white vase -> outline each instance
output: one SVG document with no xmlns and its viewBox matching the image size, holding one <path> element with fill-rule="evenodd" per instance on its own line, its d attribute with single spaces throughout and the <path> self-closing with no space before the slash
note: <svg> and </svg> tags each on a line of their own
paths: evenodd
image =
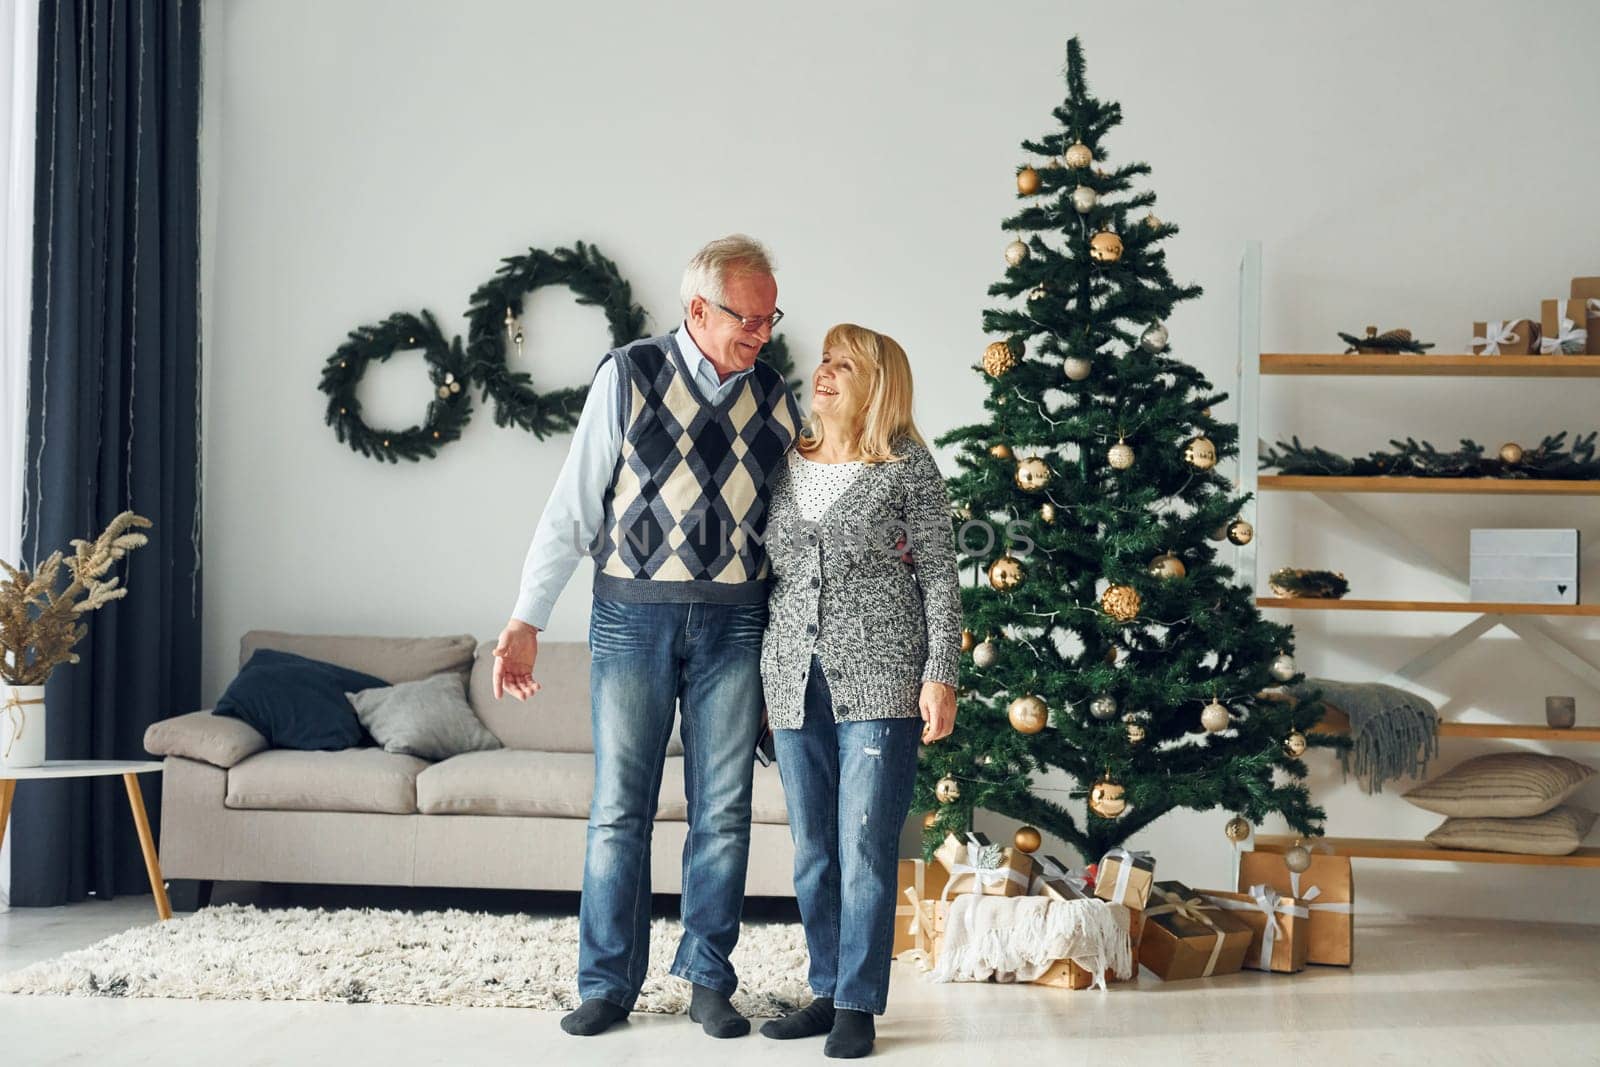
<svg viewBox="0 0 1600 1067">
<path fill-rule="evenodd" d="M 41 766 L 45 760 L 46 709 L 44 704 L 45 686 L 14 686 L 0 684 L 0 768 L 27 768 Z"/>
</svg>

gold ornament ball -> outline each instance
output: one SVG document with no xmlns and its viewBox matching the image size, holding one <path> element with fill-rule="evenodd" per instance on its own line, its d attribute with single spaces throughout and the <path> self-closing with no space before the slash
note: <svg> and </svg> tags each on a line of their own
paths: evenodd
<svg viewBox="0 0 1600 1067">
<path fill-rule="evenodd" d="M 1303 874 L 1311 866 L 1312 858 L 1310 851 L 1297 841 L 1295 845 L 1286 850 L 1284 854 L 1284 863 L 1289 871 L 1296 874 Z"/>
<path fill-rule="evenodd" d="M 1250 837 L 1252 830 L 1250 822 L 1242 816 L 1235 816 L 1228 821 L 1225 826 L 1225 836 L 1234 843 L 1242 843 Z"/>
<path fill-rule="evenodd" d="M 1270 672 L 1275 679 L 1281 682 L 1288 682 L 1299 672 L 1293 657 L 1286 653 L 1275 656 L 1270 668 Z"/>
<path fill-rule="evenodd" d="M 1099 231 L 1090 240 L 1090 254 L 1092 259 L 1101 263 L 1114 263 L 1120 260 L 1123 252 L 1123 243 L 1118 235 L 1109 231 Z"/>
<path fill-rule="evenodd" d="M 1142 605 L 1140 594 L 1133 587 L 1125 585 L 1111 585 L 1103 593 L 1100 602 L 1105 613 L 1118 621 L 1125 622 L 1131 621 L 1137 617 Z"/>
<path fill-rule="evenodd" d="M 1251 524 L 1241 519 L 1233 521 L 1227 528 L 1227 539 L 1232 543 L 1238 546 L 1243 546 L 1249 544 L 1253 538 L 1253 528 Z"/>
<path fill-rule="evenodd" d="M 1186 575 L 1186 567 L 1180 558 L 1168 552 L 1155 558 L 1150 562 L 1148 570 L 1151 576 L 1165 580 L 1181 578 Z"/>
<path fill-rule="evenodd" d="M 1024 574 L 1021 562 L 1013 556 L 1002 556 L 990 565 L 987 573 L 992 588 L 1002 592 L 1014 590 L 1021 584 Z"/>
<path fill-rule="evenodd" d="M 1015 267 L 1027 259 L 1030 251 L 1027 245 L 1019 239 L 1009 242 L 1004 251 L 1004 257 L 1008 265 Z"/>
<path fill-rule="evenodd" d="M 1107 461 L 1111 467 L 1117 470 L 1127 470 L 1134 464 L 1135 458 L 1133 449 L 1120 439 L 1119 442 L 1108 450 Z"/>
<path fill-rule="evenodd" d="M 1292 731 L 1285 740 L 1283 747 L 1286 754 L 1291 757 L 1298 758 L 1307 750 L 1307 738 L 1300 731 Z"/>
<path fill-rule="evenodd" d="M 1120 651 L 1117 645 L 1111 645 L 1107 650 L 1103 661 L 1108 665 L 1115 666 L 1119 660 Z"/>
<path fill-rule="evenodd" d="M 1524 451 L 1520 445 L 1514 442 L 1509 442 L 1502 445 L 1499 450 L 1499 458 L 1508 465 L 1518 465 L 1523 459 Z"/>
<path fill-rule="evenodd" d="M 1013 728 L 1023 734 L 1035 734 L 1044 730 L 1048 722 L 1048 708 L 1044 701 L 1038 697 L 1030 694 L 1015 699 L 1008 705 L 1008 719 Z"/>
<path fill-rule="evenodd" d="M 963 629 L 961 636 L 961 650 L 965 653 L 971 652 L 975 646 L 976 642 L 975 634 L 970 629 Z"/>
<path fill-rule="evenodd" d="M 1068 166 L 1074 168 L 1087 168 L 1095 161 L 1092 152 L 1085 144 L 1078 142 L 1071 145 L 1066 151 L 1064 159 Z"/>
<path fill-rule="evenodd" d="M 1085 380 L 1091 372 L 1092 364 L 1090 360 L 1075 356 L 1065 357 L 1063 364 L 1063 373 L 1068 380 L 1076 382 Z"/>
<path fill-rule="evenodd" d="M 1208 733 L 1219 733 L 1229 728 L 1231 719 L 1228 709 L 1214 699 L 1211 703 L 1205 706 L 1201 715 L 1201 724 Z"/>
<path fill-rule="evenodd" d="M 1038 192 L 1040 187 L 1040 177 L 1037 171 L 1031 166 L 1025 166 L 1016 174 L 1017 188 L 1019 195 L 1030 196 Z"/>
<path fill-rule="evenodd" d="M 935 791 L 936 798 L 942 803 L 949 804 L 960 798 L 960 787 L 955 779 L 948 777 L 943 777 L 936 782 Z"/>
<path fill-rule="evenodd" d="M 1038 850 L 1042 844 L 1042 835 L 1037 828 L 1030 826 L 1022 826 L 1014 833 L 1014 845 L 1017 850 L 1026 853 L 1032 853 Z"/>
<path fill-rule="evenodd" d="M 1099 196 L 1093 188 L 1083 185 L 1078 185 L 1070 196 L 1076 211 L 1081 214 L 1086 214 L 1096 206 Z"/>
<path fill-rule="evenodd" d="M 938 817 L 937 812 L 931 811 L 926 813 L 921 823 L 925 829 L 931 829 L 936 825 Z"/>
<path fill-rule="evenodd" d="M 994 341 L 986 347 L 983 358 L 984 369 L 992 377 L 999 378 L 1016 366 L 1017 358 L 1007 341 Z"/>
<path fill-rule="evenodd" d="M 1052 524 L 1056 521 L 1057 513 L 1055 506 L 1049 502 L 1042 504 L 1039 510 L 1040 520 L 1047 524 Z"/>
<path fill-rule="evenodd" d="M 1006 460 L 1011 458 L 1013 454 L 1011 449 L 1006 443 L 998 443 L 990 447 L 989 454 L 994 458 L 1000 460 Z"/>
<path fill-rule="evenodd" d="M 1027 492 L 1042 492 L 1051 481 L 1051 470 L 1043 459 L 1036 457 L 1031 457 L 1021 461 L 1017 467 L 1014 478 L 1017 487 Z"/>
<path fill-rule="evenodd" d="M 1208 470 L 1215 466 L 1217 459 L 1217 452 L 1214 443 L 1204 436 L 1199 436 L 1190 441 L 1185 449 L 1184 458 L 1187 463 L 1200 470 Z"/>
<path fill-rule="evenodd" d="M 998 647 L 992 639 L 987 639 L 976 646 L 972 653 L 975 666 L 981 669 L 992 667 L 998 658 Z"/>
<path fill-rule="evenodd" d="M 442 399 L 447 399 L 451 394 L 451 388 L 447 385 L 440 385 L 437 390 L 437 395 Z"/>
<path fill-rule="evenodd" d="M 1130 721 L 1126 723 L 1126 732 L 1127 738 L 1130 744 L 1140 744 L 1146 739 L 1146 728 L 1140 723 L 1136 721 Z"/>
<path fill-rule="evenodd" d="M 1089 800 L 1089 807 L 1097 815 L 1105 819 L 1113 819 L 1119 817 L 1127 808 L 1124 787 L 1107 779 L 1102 779 L 1093 786 Z"/>
</svg>

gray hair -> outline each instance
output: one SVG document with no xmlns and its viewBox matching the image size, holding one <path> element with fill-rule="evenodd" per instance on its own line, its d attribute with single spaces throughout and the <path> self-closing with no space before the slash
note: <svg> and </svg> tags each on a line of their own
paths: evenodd
<svg viewBox="0 0 1600 1067">
<path fill-rule="evenodd" d="M 684 272 L 680 289 L 681 301 L 685 312 L 696 295 L 716 303 L 725 303 L 725 280 L 745 274 L 774 274 L 774 269 L 770 255 L 760 242 L 744 234 L 733 234 L 712 241 L 699 250 L 690 261 Z"/>
</svg>

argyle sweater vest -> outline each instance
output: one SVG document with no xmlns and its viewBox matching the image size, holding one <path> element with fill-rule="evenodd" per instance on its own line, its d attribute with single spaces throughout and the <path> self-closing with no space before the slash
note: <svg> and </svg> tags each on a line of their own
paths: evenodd
<svg viewBox="0 0 1600 1067">
<path fill-rule="evenodd" d="M 673 336 L 642 339 L 607 355 L 617 363 L 623 430 L 621 453 L 604 504 L 604 516 L 596 543 L 594 595 L 605 599 L 635 602 L 758 603 L 768 596 L 769 569 L 763 544 L 769 499 L 768 484 L 799 431 L 799 410 L 781 375 L 762 361 L 718 404 L 702 399 Z"/>
</svg>

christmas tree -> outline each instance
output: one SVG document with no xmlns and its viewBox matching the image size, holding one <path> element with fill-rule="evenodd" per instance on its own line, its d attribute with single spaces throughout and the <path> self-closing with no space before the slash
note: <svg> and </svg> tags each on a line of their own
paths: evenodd
<svg viewBox="0 0 1600 1067">
<path fill-rule="evenodd" d="M 1021 208 L 1003 227 L 1017 238 L 1004 250 L 1008 269 L 988 293 L 1008 301 L 983 313 L 984 332 L 999 338 L 983 353 L 987 422 L 946 433 L 937 443 L 958 446 L 958 475 L 951 479 L 966 625 L 957 728 L 950 738 L 925 750 L 916 790 L 930 849 L 949 831 L 964 831 L 977 807 L 1004 814 L 1065 840 L 1090 862 L 1169 811 L 1223 809 L 1255 823 L 1276 812 L 1303 834 L 1317 834 L 1324 813 L 1308 799 L 1301 756 L 1307 744 L 1338 744 L 1308 733 L 1321 709 L 1267 691 L 1296 679 L 1290 628 L 1265 621 L 1218 554 L 1218 542 L 1247 543 L 1254 533 L 1238 516 L 1245 502 L 1216 464 L 1237 453 L 1237 429 L 1211 414 L 1223 399 L 1197 370 L 1172 355 L 1164 319 L 1201 289 L 1173 283 L 1161 244 L 1179 231 L 1150 212 L 1156 196 L 1133 185 L 1151 171 L 1144 162 L 1109 166 L 1106 135 L 1121 122 L 1121 107 L 1089 95 L 1077 38 L 1067 46 L 1067 100 L 1053 112 L 1060 129 L 1021 146 L 1037 160 L 1016 173 Z M 1081 817 L 1033 788 L 1036 773 L 1063 770 L 1078 783 L 1069 796 L 1088 800 Z"/>
</svg>

